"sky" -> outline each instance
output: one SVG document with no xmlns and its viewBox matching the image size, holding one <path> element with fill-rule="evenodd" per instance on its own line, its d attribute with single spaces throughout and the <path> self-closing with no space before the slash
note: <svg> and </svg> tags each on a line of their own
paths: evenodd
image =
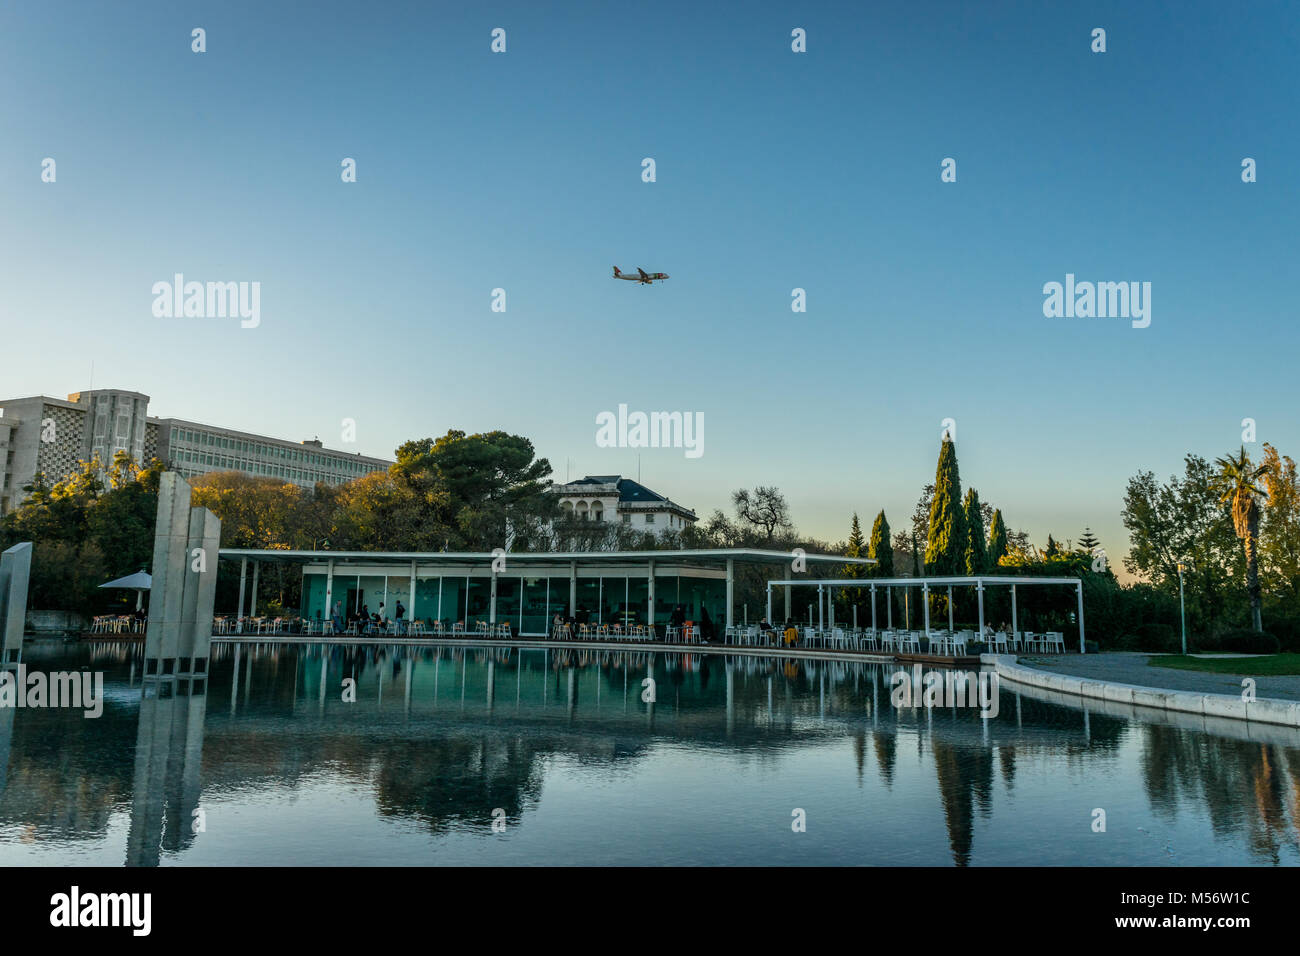
<svg viewBox="0 0 1300 956">
<path fill-rule="evenodd" d="M 384 456 L 410 438 L 501 429 L 529 437 L 560 479 L 598 473 L 630 475 L 706 517 L 738 487 L 779 486 L 802 533 L 840 541 L 857 511 L 866 529 L 880 508 L 902 530 L 936 465 L 943 419 L 954 419 L 962 480 L 1040 544 L 1094 529 L 1114 561 L 1128 546 L 1120 515 L 1126 481 L 1141 469 L 1173 475 L 1188 451 L 1212 458 L 1239 447 L 1244 417 L 1285 454 L 1297 455 L 1296 176 L 1300 18 L 1288 3 L 954 3 L 541 4 L 142 3 L 11 2 L 0 8 L 0 387 L 3 398 L 115 386 L 151 395 L 150 412 Z M 188 280 L 260 282 L 261 319 L 155 317 L 152 286 L 179 273 Z M 704 451 L 597 447 L 596 415 L 619 408 L 703 415 Z M 1121 318 L 1045 318 L 1043 286 L 1076 280 L 1151 282 L 1149 327 Z M 612 266 L 671 274 L 651 287 L 612 280 Z M 1243 158 L 1255 159 L 1257 182 L 1242 182 Z M 806 30 L 806 53 L 791 51 L 793 29 Z M 341 181 L 343 159 L 356 160 L 356 183 Z M 206 52 L 192 52 L 193 28 L 206 30 Z M 944 159 L 956 160 L 956 182 L 940 181 Z M 41 181 L 44 158 L 56 160 L 56 182 Z M 343 419 L 355 421 L 356 444 L 342 443 Z M 493 29 L 505 29 L 506 52 L 491 51 Z M 1096 27 L 1106 30 L 1106 52 L 1091 51 Z M 804 289 L 806 312 L 791 311 L 793 289 Z M 643 182 L 643 158 L 655 160 L 655 182 Z M 505 289 L 505 312 L 493 312 L 493 289 Z"/>
</svg>

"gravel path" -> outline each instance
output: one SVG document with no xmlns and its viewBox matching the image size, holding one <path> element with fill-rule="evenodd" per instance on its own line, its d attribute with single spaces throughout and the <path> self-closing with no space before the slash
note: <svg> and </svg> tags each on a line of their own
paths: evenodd
<svg viewBox="0 0 1300 956">
<path fill-rule="evenodd" d="M 1019 656 L 1018 664 L 1072 676 L 1183 691 L 1239 695 L 1242 689 L 1241 680 L 1249 674 L 1236 675 L 1196 672 L 1149 666 L 1148 660 L 1159 655 L 1140 652 L 1107 652 L 1099 654 L 1052 656 Z M 1300 700 L 1300 675 L 1256 677 L 1256 697 L 1292 700 Z M 1249 670 L 1249 659 L 1243 659 L 1243 670 Z"/>
</svg>

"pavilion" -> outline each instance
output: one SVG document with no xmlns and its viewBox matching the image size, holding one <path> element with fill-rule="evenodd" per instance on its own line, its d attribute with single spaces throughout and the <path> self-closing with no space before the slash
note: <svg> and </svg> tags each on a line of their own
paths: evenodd
<svg viewBox="0 0 1300 956">
<path fill-rule="evenodd" d="M 734 584 L 738 565 L 769 567 L 774 575 L 787 573 L 797 561 L 809 569 L 875 564 L 873 559 L 744 548 L 689 550 L 530 553 L 484 552 L 387 552 L 221 549 L 219 560 L 240 562 L 240 579 L 237 618 L 245 615 L 247 572 L 252 563 L 252 605 L 247 616 L 256 616 L 257 575 L 264 564 L 301 564 L 303 574 L 301 616 L 326 620 L 336 602 L 350 615 L 365 605 L 374 613 L 382 602 L 390 619 L 400 599 L 408 620 L 464 621 L 467 625 L 509 623 L 519 636 L 546 636 L 555 613 L 585 612 L 593 623 L 637 621 L 657 624 L 667 624 L 675 606 L 683 605 L 687 619 L 700 620 L 705 616 L 729 627 L 736 623 Z"/>
</svg>

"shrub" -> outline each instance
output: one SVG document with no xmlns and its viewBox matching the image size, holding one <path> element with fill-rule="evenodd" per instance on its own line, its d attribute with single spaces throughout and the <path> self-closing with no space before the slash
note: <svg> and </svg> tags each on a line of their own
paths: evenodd
<svg viewBox="0 0 1300 956">
<path fill-rule="evenodd" d="M 1098 642 L 1093 640 L 1085 640 L 1085 652 L 1088 654 L 1095 654 L 1100 653 L 1100 646 Z"/>
<path fill-rule="evenodd" d="M 1258 631 L 1243 628 L 1221 632 L 1219 643 L 1223 652 L 1250 654 L 1277 654 L 1280 649 L 1280 643 L 1276 637 L 1268 632 Z"/>
<path fill-rule="evenodd" d="M 1158 652 L 1172 652 L 1181 649 L 1181 637 L 1175 633 L 1173 626 L 1164 623 L 1151 622 L 1140 625 L 1137 629 L 1137 649 Z"/>
</svg>

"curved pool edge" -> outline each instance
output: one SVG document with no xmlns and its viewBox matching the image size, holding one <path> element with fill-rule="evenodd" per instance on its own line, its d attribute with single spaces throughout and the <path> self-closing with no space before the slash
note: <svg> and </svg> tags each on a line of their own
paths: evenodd
<svg viewBox="0 0 1300 956">
<path fill-rule="evenodd" d="M 1209 694 L 1077 677 L 1039 668 L 1031 668 L 1019 665 L 1017 655 L 982 654 L 980 663 L 991 665 L 1000 678 L 1066 695 L 1074 695 L 1124 705 L 1199 715 L 1208 718 L 1272 724 L 1300 730 L 1300 702 L 1280 699 L 1264 698 L 1248 701 L 1232 695 Z"/>
</svg>

